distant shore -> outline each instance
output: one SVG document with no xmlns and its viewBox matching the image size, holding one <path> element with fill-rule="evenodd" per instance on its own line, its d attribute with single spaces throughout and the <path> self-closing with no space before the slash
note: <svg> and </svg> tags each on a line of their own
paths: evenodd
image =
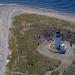
<svg viewBox="0 0 75 75">
<path fill-rule="evenodd" d="M 1 34 L 0 38 L 0 42 L 1 46 L 0 47 L 2 50 L 1 54 L 2 53 L 3 54 L 1 59 L 0 60 L 4 60 L 3 62 L 0 62 L 1 66 L 0 67 L 0 75 L 4 75 L 4 73 L 3 73 L 5 69 L 6 64 L 5 59 L 6 61 L 7 59 L 8 53 L 9 51 L 8 46 L 9 48 L 8 43 L 8 42 L 9 38 L 8 40 L 9 29 L 11 26 L 11 25 L 12 20 L 10 19 L 16 15 L 26 13 L 33 14 L 44 15 L 50 17 L 52 17 L 64 20 L 70 22 L 75 23 L 75 16 L 70 14 L 66 14 L 56 11 L 52 10 L 48 10 L 40 8 L 33 7 L 27 6 L 18 5 L 14 4 L 5 4 L 7 5 L 3 4 L 0 4 L 0 36 Z"/>
</svg>

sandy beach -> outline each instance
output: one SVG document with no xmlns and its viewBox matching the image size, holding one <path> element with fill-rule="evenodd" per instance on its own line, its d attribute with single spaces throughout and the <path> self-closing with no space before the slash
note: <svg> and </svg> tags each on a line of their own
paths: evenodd
<svg viewBox="0 0 75 75">
<path fill-rule="evenodd" d="M 8 39 L 9 33 L 9 29 L 12 25 L 11 26 L 12 22 L 11 24 L 12 17 L 18 14 L 26 13 L 30 13 L 43 15 L 53 17 L 55 17 L 59 19 L 65 20 L 70 22 L 75 23 L 75 16 L 70 14 L 69 16 L 69 14 L 61 13 L 56 11 L 50 10 L 39 9 L 37 8 L 27 7 L 19 5 L 13 4 L 15 5 L 8 4 L 10 5 L 5 5 L 1 4 L 0 7 L 0 75 L 4 75 L 5 67 L 6 69 L 5 65 L 6 67 L 6 62 L 9 51 L 8 46 L 8 41 L 9 37 Z"/>
</svg>

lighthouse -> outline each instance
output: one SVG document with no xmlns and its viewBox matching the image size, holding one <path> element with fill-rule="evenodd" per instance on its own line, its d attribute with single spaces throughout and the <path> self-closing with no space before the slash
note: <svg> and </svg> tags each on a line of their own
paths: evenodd
<svg viewBox="0 0 75 75">
<path fill-rule="evenodd" d="M 56 33 L 55 38 L 55 48 L 59 50 L 61 45 L 61 40 L 60 35 L 60 31 L 59 29 Z"/>
<path fill-rule="evenodd" d="M 66 50 L 66 48 L 65 44 L 62 44 L 61 39 L 61 37 L 60 30 L 57 30 L 55 37 L 55 47 L 58 51 L 59 53 L 64 54 Z"/>
</svg>

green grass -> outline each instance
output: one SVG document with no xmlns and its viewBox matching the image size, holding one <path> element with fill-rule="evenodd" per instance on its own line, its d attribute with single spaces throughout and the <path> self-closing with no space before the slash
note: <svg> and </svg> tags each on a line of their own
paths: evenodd
<svg viewBox="0 0 75 75">
<path fill-rule="evenodd" d="M 18 22 L 22 21 L 26 21 L 24 22 L 29 23 L 35 22 L 39 23 L 37 22 L 45 24 L 52 26 L 63 27 L 61 28 L 68 29 L 72 29 L 70 30 L 74 29 L 73 30 L 75 29 L 75 24 L 68 22 L 66 22 L 66 21 L 55 18 L 49 17 L 43 15 L 41 16 L 42 15 L 32 14 L 33 15 L 29 14 L 22 14 L 14 17 L 16 18 L 14 20 L 16 19 L 16 22 L 20 23 Z"/>
<path fill-rule="evenodd" d="M 10 61 L 7 66 L 8 66 L 8 70 L 9 74 L 7 75 L 10 75 L 11 70 L 13 73 L 14 71 L 24 73 L 27 71 L 31 74 L 36 74 L 43 75 L 46 71 L 54 69 L 58 66 L 59 66 L 60 62 L 56 60 L 46 57 L 38 53 L 36 49 L 38 45 L 39 39 L 37 38 L 43 31 L 44 30 L 50 27 L 54 27 L 55 26 L 61 28 L 61 27 L 65 29 L 73 29 L 71 30 L 75 29 L 75 25 L 71 23 L 67 22 L 54 18 L 52 18 L 44 16 L 33 14 L 20 14 L 22 15 L 15 16 L 13 19 L 12 25 L 13 25 L 11 29 L 10 28 L 9 44 L 9 48 L 12 53 L 11 52 L 11 56 L 9 56 Z M 28 27 L 33 28 L 27 31 L 24 31 L 24 28 L 28 28 Z M 30 24 L 31 24 L 31 26 L 27 26 Z M 14 73 L 13 75 L 15 75 Z"/>
<path fill-rule="evenodd" d="M 64 75 L 75 75 L 75 59 L 74 61 L 70 66 L 70 67 L 65 70 L 63 74 Z"/>
</svg>

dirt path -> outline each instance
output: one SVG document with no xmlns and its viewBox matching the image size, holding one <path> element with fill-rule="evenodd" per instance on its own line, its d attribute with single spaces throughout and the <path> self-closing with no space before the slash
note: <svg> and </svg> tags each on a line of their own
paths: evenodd
<svg viewBox="0 0 75 75">
<path fill-rule="evenodd" d="M 46 42 L 39 46 L 37 49 L 39 52 L 40 53 L 51 58 L 56 59 L 60 61 L 61 61 L 61 65 L 57 68 L 54 70 L 46 72 L 45 75 L 50 75 L 52 71 L 59 71 L 59 75 L 63 75 L 64 70 L 70 66 L 73 61 L 74 60 L 75 60 L 74 50 L 75 46 L 74 44 L 72 48 L 69 46 L 69 42 L 64 41 L 65 45 L 66 43 L 67 49 L 65 54 L 62 54 L 54 53 L 50 52 L 50 50 L 48 48 L 49 43 Z"/>
</svg>

